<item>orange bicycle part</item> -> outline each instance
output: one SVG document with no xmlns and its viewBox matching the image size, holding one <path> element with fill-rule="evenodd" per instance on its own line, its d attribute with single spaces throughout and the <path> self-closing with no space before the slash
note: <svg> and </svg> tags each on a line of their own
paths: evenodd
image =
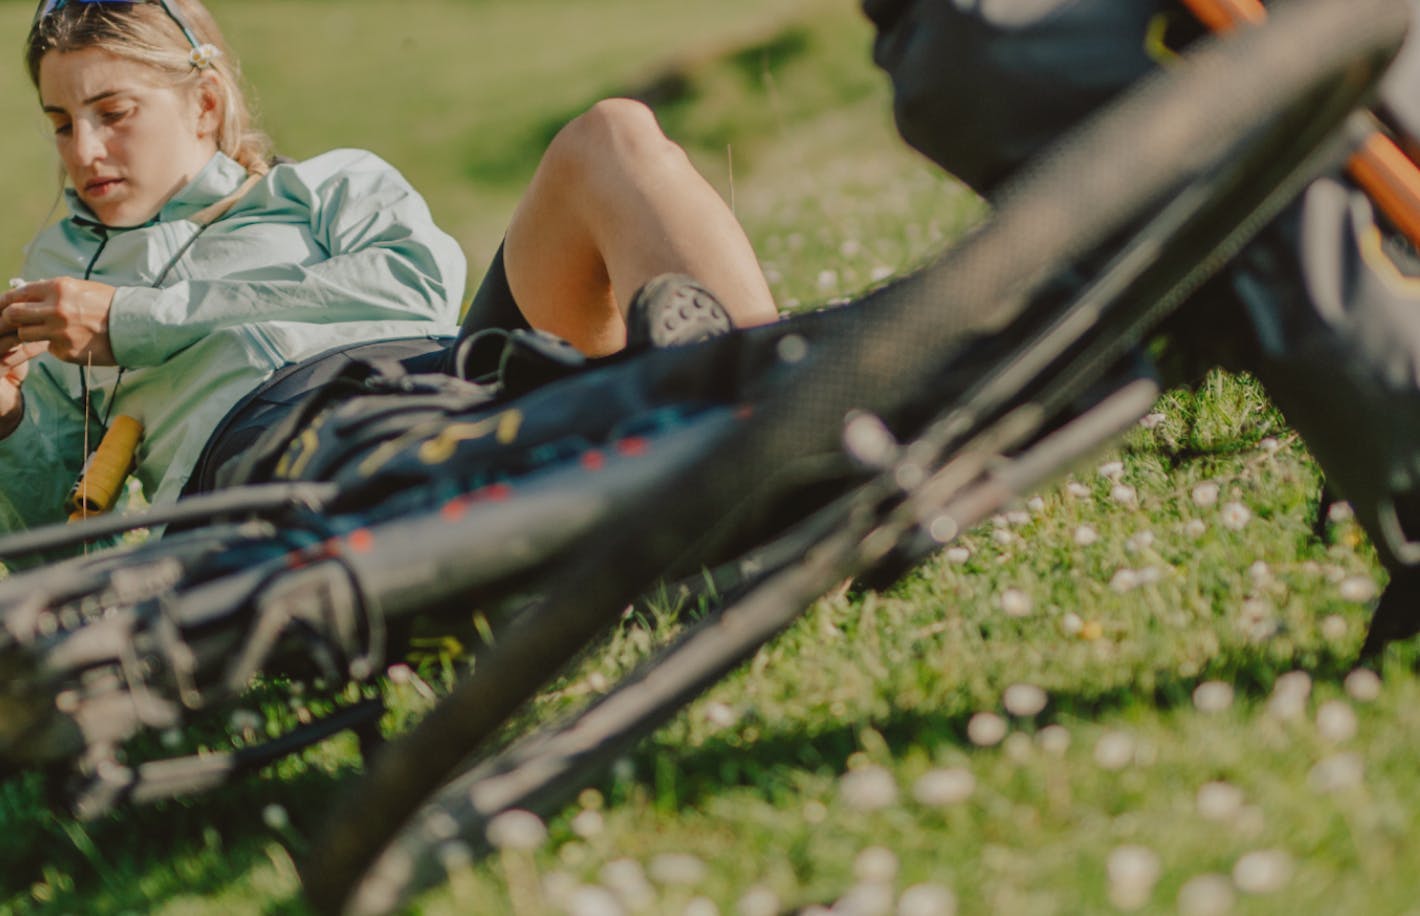
<svg viewBox="0 0 1420 916">
<path fill-rule="evenodd" d="M 1420 247 L 1420 168 L 1394 140 L 1378 130 L 1369 135 L 1347 162 L 1348 173 L 1381 211 L 1416 247 Z M 1222 33 L 1237 27 L 1262 23 L 1267 17 L 1266 9 L 1259 0 L 1181 0 L 1196 18 L 1212 31 Z M 1414 138 L 1405 138 L 1412 148 L 1420 147 Z"/>
</svg>

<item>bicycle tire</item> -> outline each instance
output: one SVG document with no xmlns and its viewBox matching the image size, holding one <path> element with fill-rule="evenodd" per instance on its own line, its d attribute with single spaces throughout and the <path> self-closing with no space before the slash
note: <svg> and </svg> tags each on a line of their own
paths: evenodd
<svg viewBox="0 0 1420 916">
<path fill-rule="evenodd" d="M 1266 25 L 1202 48 L 1180 67 L 1150 79 L 1026 169 L 1001 198 L 987 226 L 937 262 L 860 303 L 853 319 L 822 341 L 786 387 L 768 397 L 742 431 L 625 507 L 626 529 L 589 546 L 552 587 L 544 600 L 500 637 L 499 647 L 420 724 L 376 758 L 351 803 L 339 811 L 302 871 L 310 901 L 323 911 L 340 911 L 359 876 L 419 803 L 561 666 L 694 541 L 706 524 L 757 493 L 745 483 L 808 452 L 829 453 L 838 447 L 842 419 L 851 407 L 890 417 L 906 408 L 903 392 L 921 391 L 962 353 L 965 341 L 1009 329 L 1054 275 L 1085 260 L 1176 192 L 1214 171 L 1268 186 L 1251 188 L 1243 181 L 1207 182 L 1211 219 L 1178 227 L 1196 232 L 1191 242 L 1204 248 L 1175 255 L 1158 297 L 1144 304 L 1126 325 L 1135 334 L 1171 310 L 1299 188 L 1298 169 L 1312 175 L 1323 166 L 1314 153 L 1368 91 L 1397 48 L 1408 21 L 1408 7 L 1397 0 L 1299 0 L 1279 9 Z M 1245 150 L 1252 152 L 1241 177 L 1232 164 Z M 1132 143 L 1134 159 L 1108 155 Z M 1213 103 L 1226 96 L 1233 104 L 1220 112 Z"/>
</svg>

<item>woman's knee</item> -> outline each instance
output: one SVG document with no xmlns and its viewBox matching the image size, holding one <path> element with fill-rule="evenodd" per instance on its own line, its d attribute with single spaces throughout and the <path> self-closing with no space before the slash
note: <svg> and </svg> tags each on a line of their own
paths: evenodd
<svg viewBox="0 0 1420 916">
<path fill-rule="evenodd" d="M 601 100 L 563 127 L 551 143 L 544 158 L 544 165 L 567 175 L 584 178 L 593 174 L 617 170 L 643 175 L 649 170 L 668 167 L 678 168 L 688 164 L 684 151 L 664 134 L 653 111 L 642 102 L 624 97 Z"/>
</svg>

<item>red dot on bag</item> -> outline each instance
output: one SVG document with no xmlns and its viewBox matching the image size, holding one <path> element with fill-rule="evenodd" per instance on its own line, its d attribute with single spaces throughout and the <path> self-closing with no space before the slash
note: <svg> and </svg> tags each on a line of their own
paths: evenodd
<svg viewBox="0 0 1420 916">
<path fill-rule="evenodd" d="M 618 442 L 616 446 L 617 450 L 621 455 L 634 457 L 646 454 L 649 450 L 649 444 L 648 440 L 642 437 L 629 437 Z"/>
</svg>

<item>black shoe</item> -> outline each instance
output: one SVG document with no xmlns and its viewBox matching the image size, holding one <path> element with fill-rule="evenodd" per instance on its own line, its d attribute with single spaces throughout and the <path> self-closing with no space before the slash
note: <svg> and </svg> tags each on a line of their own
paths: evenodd
<svg viewBox="0 0 1420 916">
<path fill-rule="evenodd" d="M 727 333 L 734 328 L 730 315 L 711 292 L 693 278 L 680 274 L 663 274 L 647 282 L 633 297 L 627 316 L 627 349 L 658 348 L 689 344 Z"/>
</svg>

